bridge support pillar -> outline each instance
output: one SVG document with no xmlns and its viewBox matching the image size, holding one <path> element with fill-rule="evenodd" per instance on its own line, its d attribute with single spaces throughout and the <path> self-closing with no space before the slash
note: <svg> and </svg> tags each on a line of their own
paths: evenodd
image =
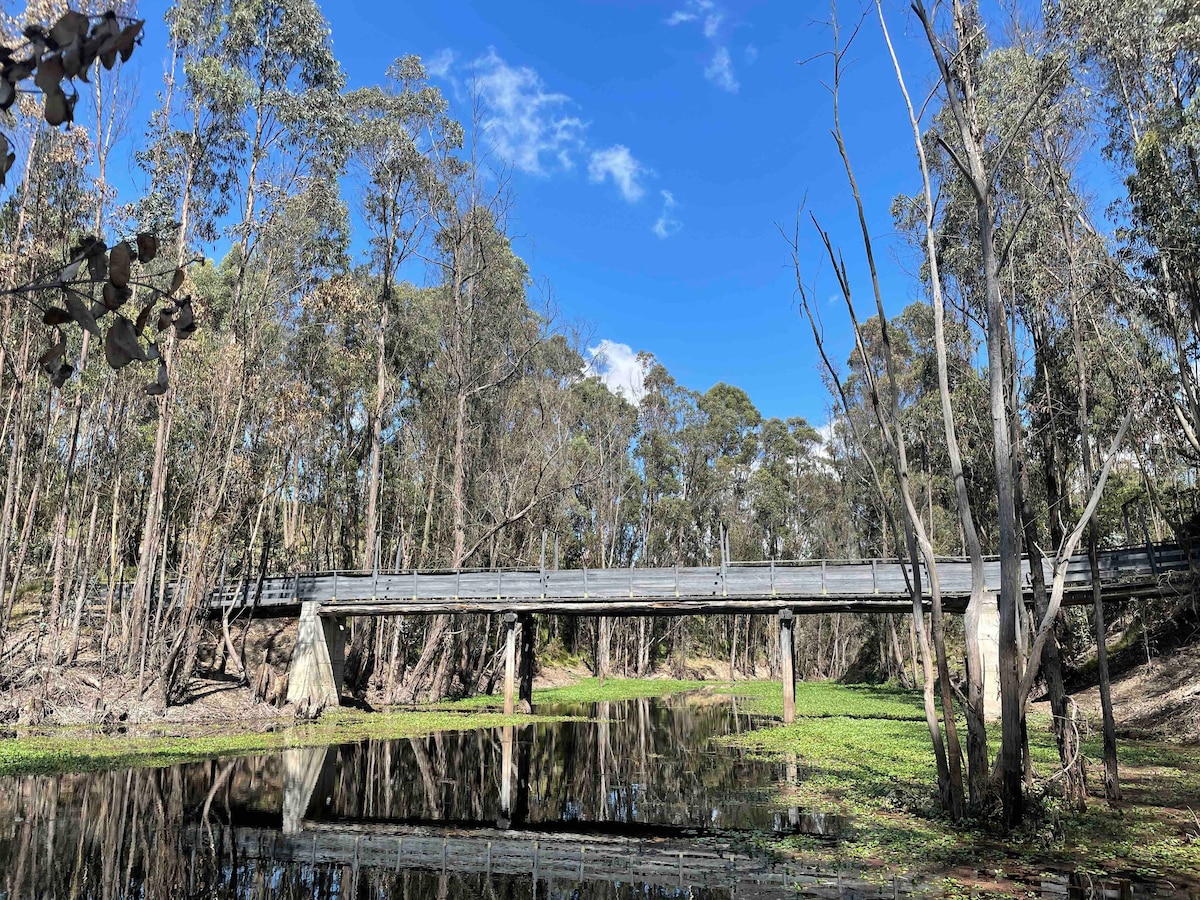
<svg viewBox="0 0 1200 900">
<path fill-rule="evenodd" d="M 512 715 L 515 710 L 515 690 L 517 637 L 516 628 L 518 617 L 515 613 L 506 613 L 503 617 L 505 640 L 505 670 L 503 711 L 505 715 Z"/>
<path fill-rule="evenodd" d="M 322 777 L 329 773 L 332 747 L 315 747 L 283 750 L 282 833 L 287 834 L 299 834 L 302 829 L 302 821 L 306 815 L 316 788 Z"/>
<path fill-rule="evenodd" d="M 1001 712 L 999 659 L 999 641 L 1000 629 L 997 596 L 991 593 L 986 593 L 979 608 L 977 630 L 983 679 L 984 707 L 985 719 L 990 721 L 999 719 Z"/>
<path fill-rule="evenodd" d="M 520 627 L 520 653 L 518 669 L 518 697 L 523 712 L 527 713 L 532 711 L 532 697 L 535 660 L 536 624 L 533 614 L 529 613 L 518 614 L 518 619 Z"/>
<path fill-rule="evenodd" d="M 793 611 L 789 609 L 779 611 L 780 637 L 780 666 L 783 695 L 783 722 L 790 725 L 795 720 L 795 679 L 794 656 L 794 628 L 795 620 Z"/>
<path fill-rule="evenodd" d="M 514 763 L 513 754 L 515 739 L 515 730 L 513 726 L 509 725 L 501 727 L 501 755 L 500 818 L 497 824 L 500 829 L 506 830 L 510 827 L 513 808 L 512 792 L 514 776 Z"/>
<path fill-rule="evenodd" d="M 319 613 L 321 605 L 319 601 L 303 602 L 290 666 L 287 701 L 296 704 L 307 704 L 310 708 L 338 705 L 344 672 L 345 644 L 345 618 L 323 618 Z"/>
</svg>

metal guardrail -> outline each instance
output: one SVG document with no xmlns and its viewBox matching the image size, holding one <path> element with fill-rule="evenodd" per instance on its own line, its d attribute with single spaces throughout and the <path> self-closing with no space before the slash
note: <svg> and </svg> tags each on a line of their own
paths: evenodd
<svg viewBox="0 0 1200 900">
<path fill-rule="evenodd" d="M 215 608 L 290 607 L 313 601 L 332 605 L 365 601 L 402 606 L 443 602 L 492 604 L 502 601 L 670 601 L 682 598 L 822 600 L 908 597 L 911 566 L 893 561 L 869 560 L 845 563 L 816 560 L 791 563 L 766 562 L 697 567 L 548 570 L 544 569 L 499 569 L 495 570 L 303 573 L 265 578 L 260 587 L 255 579 L 220 586 L 212 591 L 209 603 Z M 1099 563 L 1102 582 L 1153 582 L 1164 573 L 1189 568 L 1188 554 L 1175 544 L 1113 550 L 1101 552 Z M 968 596 L 972 585 L 969 562 L 949 558 L 938 565 L 942 595 L 947 598 Z M 1067 584 L 1082 588 L 1092 582 L 1087 555 L 1074 556 L 1067 566 Z M 985 562 L 985 580 L 990 591 L 1000 589 L 1000 562 L 991 558 Z M 928 595 L 928 576 L 921 565 L 922 590 Z M 1028 562 L 1022 562 L 1024 581 L 1029 582 Z M 1049 562 L 1044 565 L 1047 581 L 1053 576 Z"/>
</svg>

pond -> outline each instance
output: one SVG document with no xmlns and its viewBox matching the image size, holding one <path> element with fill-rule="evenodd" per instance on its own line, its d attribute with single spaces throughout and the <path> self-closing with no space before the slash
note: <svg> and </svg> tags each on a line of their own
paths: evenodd
<svg viewBox="0 0 1200 900">
<path fill-rule="evenodd" d="M 567 898 L 778 898 L 798 896 L 891 897 L 928 890 L 929 885 L 886 874 L 827 871 L 775 858 L 763 848 L 764 838 L 799 834 L 830 843 L 854 824 L 838 816 L 781 805 L 781 786 L 801 776 L 795 764 L 758 759 L 720 740 L 763 724 L 728 696 L 692 696 L 538 708 L 540 714 L 575 717 L 561 721 L 388 741 L 379 740 L 153 768 L 0 779 L 0 898 L 51 897 L 96 898 Z M 1040 888 L 1049 895 L 1087 895 L 1089 886 L 1066 879 L 1045 879 Z M 1113 896 L 1144 892 L 1125 883 L 1102 891 Z"/>
</svg>

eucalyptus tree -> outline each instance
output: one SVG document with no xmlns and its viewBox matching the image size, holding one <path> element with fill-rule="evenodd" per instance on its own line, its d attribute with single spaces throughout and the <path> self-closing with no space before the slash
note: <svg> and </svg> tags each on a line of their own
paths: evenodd
<svg viewBox="0 0 1200 900">
<path fill-rule="evenodd" d="M 165 702 L 175 700 L 191 672 L 183 648 L 195 645 L 195 597 L 215 574 L 212 547 L 230 470 L 242 444 L 258 432 L 246 427 L 246 404 L 263 345 L 266 312 L 289 307 L 336 252 L 340 202 L 329 203 L 330 179 L 339 173 L 344 159 L 346 130 L 340 94 L 344 79 L 332 51 L 328 26 L 313 0 L 289 0 L 267 6 L 252 0 L 182 0 L 171 19 L 176 52 L 186 55 L 184 101 L 194 123 L 208 122 L 224 145 L 220 153 L 211 154 L 203 139 L 188 142 L 183 153 L 201 155 L 194 169 L 206 174 L 176 196 L 179 203 L 199 189 L 208 192 L 207 207 L 218 210 L 228 202 L 236 223 L 228 230 L 233 242 L 229 286 L 229 321 L 241 351 L 241 382 L 229 430 L 217 437 L 225 443 L 224 459 L 204 501 L 197 542 L 183 572 L 191 588 L 163 657 L 160 687 Z M 133 594 L 135 622 L 139 607 L 148 605 L 150 576 L 159 551 L 159 506 L 164 485 L 166 424 L 159 431 Z M 290 242 L 297 223 L 290 219 L 302 207 L 310 238 L 299 248 Z M 257 297 L 246 293 L 251 271 L 257 265 Z M 231 196 L 234 183 L 240 188 L 240 196 Z"/>
</svg>

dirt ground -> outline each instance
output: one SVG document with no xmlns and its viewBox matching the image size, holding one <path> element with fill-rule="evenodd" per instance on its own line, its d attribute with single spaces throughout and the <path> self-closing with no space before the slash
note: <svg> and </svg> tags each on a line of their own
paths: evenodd
<svg viewBox="0 0 1200 900">
<path fill-rule="evenodd" d="M 1114 714 L 1119 734 L 1200 744 L 1200 644 L 1193 644 L 1129 670 L 1112 683 Z M 1076 692 L 1073 697 L 1090 720 L 1100 721 L 1100 704 L 1098 688 L 1093 686 Z"/>
</svg>

